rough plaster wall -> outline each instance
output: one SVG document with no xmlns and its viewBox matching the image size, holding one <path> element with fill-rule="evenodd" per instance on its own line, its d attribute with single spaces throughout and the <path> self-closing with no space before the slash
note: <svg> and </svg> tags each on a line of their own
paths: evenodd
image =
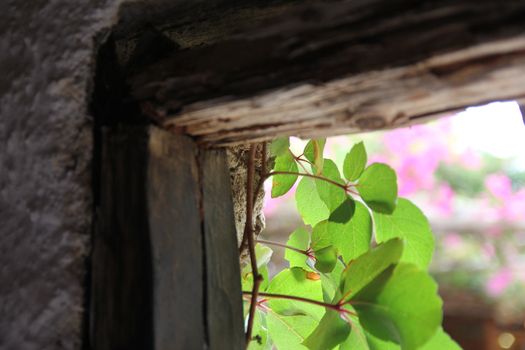
<svg viewBox="0 0 525 350">
<path fill-rule="evenodd" d="M 86 274 L 86 258 L 89 254 L 92 219 L 91 165 L 92 151 L 92 120 L 88 112 L 88 107 L 97 41 L 121 18 L 116 32 L 125 33 L 163 16 L 165 22 L 174 16 L 165 10 L 186 3 L 178 0 L 157 0 L 131 1 L 118 9 L 127 0 L 6 0 L 0 2 L 0 346 L 0 350 L 21 349 L 78 349 L 86 345 L 85 289 L 89 278 Z M 243 226 L 244 211 L 237 209 L 237 226 Z M 204 3 L 227 3 L 222 0 L 195 0 L 193 4 Z M 243 201 L 244 194 L 238 186 L 236 206 Z M 258 216 L 256 229 L 261 230 L 264 224 L 262 216 Z M 237 180 L 244 178 L 238 174 Z"/>
<path fill-rule="evenodd" d="M 89 89 L 94 55 L 94 36 L 115 23 L 119 0 L 38 0 L 26 1 L 1 1 L 0 9 L 0 267 L 0 349 L 79 349 L 82 341 L 86 253 L 88 255 L 92 211 L 91 204 L 90 163 L 92 155 L 92 125 L 87 109 Z"/>
<path fill-rule="evenodd" d="M 233 204 L 235 219 L 237 239 L 239 246 L 242 240 L 246 219 L 246 188 L 247 174 L 248 152 L 250 146 L 246 145 L 242 145 L 227 149 L 227 156 L 231 179 Z M 254 233 L 257 237 L 265 227 L 265 219 L 262 210 L 264 202 L 264 188 L 262 188 L 255 199 L 254 210 Z M 258 186 L 261 179 L 261 158 L 262 148 L 259 144 L 256 150 L 256 156 L 255 165 L 256 169 L 254 182 L 254 189 Z M 246 264 L 248 255 L 246 249 L 241 257 L 241 265 Z"/>
</svg>

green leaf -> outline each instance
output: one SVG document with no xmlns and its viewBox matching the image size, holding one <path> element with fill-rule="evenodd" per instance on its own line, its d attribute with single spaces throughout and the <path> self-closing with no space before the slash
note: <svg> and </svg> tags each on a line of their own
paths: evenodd
<svg viewBox="0 0 525 350">
<path fill-rule="evenodd" d="M 347 180 L 351 181 L 355 181 L 360 177 L 364 170 L 367 162 L 367 154 L 363 142 L 359 142 L 353 146 L 350 152 L 346 156 L 344 161 L 343 170 L 344 175 Z"/>
<path fill-rule="evenodd" d="M 313 228 L 311 238 L 311 248 L 315 251 L 319 250 L 326 247 L 333 245 L 333 238 L 329 229 L 330 225 L 329 221 L 326 220 L 319 223 Z"/>
<path fill-rule="evenodd" d="M 316 179 L 315 181 L 317 189 L 318 194 L 321 199 L 326 205 L 331 213 L 335 211 L 347 198 L 345 190 L 338 186 L 321 179 Z M 324 159 L 324 167 L 322 172 L 322 176 L 333 181 L 342 185 L 344 185 L 344 183 L 340 176 L 339 170 L 336 165 L 333 161 L 329 159 Z"/>
<path fill-rule="evenodd" d="M 298 167 L 292 155 L 288 152 L 282 155 L 277 157 L 275 162 L 274 171 L 290 172 L 295 174 L 289 174 L 273 175 L 271 196 L 274 198 L 281 196 L 287 193 L 293 186 L 298 177 Z"/>
<path fill-rule="evenodd" d="M 442 317 L 442 302 L 437 293 L 437 285 L 427 272 L 418 269 L 415 265 L 400 263 L 396 266 L 391 266 L 383 272 L 351 299 L 353 306 L 357 312 L 363 328 L 374 336 L 383 340 L 392 340 L 399 344 L 403 350 L 416 350 L 430 339 L 441 325 Z"/>
<path fill-rule="evenodd" d="M 269 247 L 265 245 L 261 244 L 256 244 L 255 248 L 257 263 L 257 267 L 260 268 L 263 266 L 267 265 L 270 260 L 272 255 L 273 255 L 273 250 Z"/>
<path fill-rule="evenodd" d="M 390 215 L 374 213 L 374 219 L 376 227 L 376 241 L 383 242 L 395 237 L 402 238 L 405 242 L 405 248 L 401 260 L 407 262 L 413 263 L 423 269 L 427 268 L 431 261 L 434 248 L 434 239 L 429 222 L 422 212 L 413 203 L 406 199 L 399 198 L 395 211 Z"/>
<path fill-rule="evenodd" d="M 291 295 L 319 301 L 323 301 L 321 281 L 318 276 L 314 274 L 317 278 L 312 278 L 312 273 L 301 268 L 295 267 L 290 269 L 286 269 L 282 271 L 273 278 L 267 289 L 268 293 Z M 275 312 L 284 315 L 309 315 L 318 321 L 324 313 L 324 308 L 316 305 L 294 300 L 270 298 L 268 305 Z"/>
<path fill-rule="evenodd" d="M 252 340 L 249 345 L 248 350 L 267 350 L 271 349 L 271 343 L 268 337 L 268 331 L 266 325 L 266 318 L 265 314 L 258 310 L 256 310 L 254 317 L 253 327 L 252 332 Z"/>
<path fill-rule="evenodd" d="M 461 350 L 461 347 L 441 328 L 439 328 L 432 338 L 421 347 L 420 350 Z"/>
<path fill-rule="evenodd" d="M 309 232 L 303 228 L 298 228 L 290 235 L 286 245 L 305 251 L 309 248 L 310 236 Z M 310 270 L 310 268 L 307 264 L 308 257 L 304 254 L 295 251 L 290 249 L 285 249 L 284 257 L 289 263 L 290 267 L 300 267 L 306 270 Z"/>
<path fill-rule="evenodd" d="M 306 350 L 307 348 L 301 344 L 315 328 L 318 322 L 310 316 L 299 315 L 293 316 L 284 316 L 270 310 L 268 312 L 266 321 L 267 323 L 269 335 L 271 338 L 277 349 L 296 350 Z"/>
<path fill-rule="evenodd" d="M 271 155 L 276 156 L 281 156 L 286 153 L 288 152 L 290 145 L 289 138 L 287 137 L 282 137 L 274 139 L 270 145 L 270 149 Z"/>
<path fill-rule="evenodd" d="M 257 265 L 259 272 L 263 277 L 263 280 L 260 287 L 260 291 L 264 291 L 268 285 L 269 282 L 267 265 L 270 260 L 273 253 L 273 250 L 267 246 L 258 243 L 255 247 L 256 256 L 257 260 Z M 251 271 L 251 264 L 247 263 L 243 268 L 241 272 L 241 277 L 242 289 L 245 291 L 250 291 L 253 287 L 253 275 Z"/>
<path fill-rule="evenodd" d="M 328 219 L 330 213 L 326 205 L 319 196 L 315 183 L 313 179 L 304 177 L 300 181 L 297 187 L 295 195 L 296 203 L 297 208 L 305 224 L 308 225 L 314 226 L 321 221 Z"/>
<path fill-rule="evenodd" d="M 361 197 L 370 208 L 374 211 L 384 213 L 391 213 L 395 210 L 397 195 L 397 178 L 393 169 L 386 164 L 378 163 L 373 163 L 364 170 L 359 181 L 357 188 Z"/>
<path fill-rule="evenodd" d="M 328 308 L 325 314 L 314 331 L 313 331 L 303 343 L 308 349 L 315 350 L 325 350 L 332 349 L 346 339 L 350 333 L 350 325 L 340 317 L 339 313 Z"/>
<path fill-rule="evenodd" d="M 303 152 L 306 159 L 313 163 L 315 161 L 315 157 L 323 154 L 325 145 L 326 143 L 326 138 L 323 138 L 319 139 L 315 139 L 309 140 Z M 317 152 L 315 151 L 316 147 L 315 146 L 317 143 Z"/>
<path fill-rule="evenodd" d="M 337 262 L 338 255 L 337 254 L 337 250 L 333 245 L 325 247 L 318 250 L 314 251 L 316 259 L 315 267 L 318 271 L 326 273 L 331 272 L 334 268 Z"/>
<path fill-rule="evenodd" d="M 253 287 L 253 275 L 251 271 L 251 269 L 247 269 L 245 273 L 244 269 L 241 278 L 242 290 L 245 291 L 251 291 Z M 266 265 L 265 265 L 259 268 L 258 267 L 259 273 L 263 278 L 263 280 L 260 285 L 260 291 L 265 291 L 268 286 L 269 282 L 269 278 L 268 269 Z"/>
<path fill-rule="evenodd" d="M 321 273 L 321 279 L 323 294 L 323 300 L 328 303 L 331 303 L 339 289 L 340 284 L 341 280 L 341 276 L 344 269 L 344 265 L 339 261 L 335 266 L 333 270 L 329 273 Z"/>
<path fill-rule="evenodd" d="M 392 342 L 388 340 L 383 340 L 379 338 L 375 337 L 369 333 L 365 331 L 366 337 L 368 342 L 369 350 L 401 350 L 401 347 L 396 343 Z M 447 349 L 441 349 L 444 350 L 449 350 Z"/>
<path fill-rule="evenodd" d="M 440 327 L 432 337 L 432 338 L 417 350 L 462 350 L 462 348 Z M 370 346 L 370 350 L 402 350 L 398 344 L 388 341 L 379 339 L 370 334 L 365 332 Z M 340 350 L 348 350 L 342 347 L 341 346 Z M 360 348 L 354 348 L 357 350 Z"/>
<path fill-rule="evenodd" d="M 328 222 L 327 232 L 332 238 L 332 242 L 336 247 L 343 258 L 344 261 L 347 262 L 358 257 L 369 249 L 372 233 L 372 220 L 368 210 L 361 202 L 353 202 L 355 207 L 352 217 L 352 219 L 345 223 L 333 222 L 331 216 Z"/>
<path fill-rule="evenodd" d="M 355 258 L 368 250 L 371 238 L 372 230 L 372 225 L 370 216 L 367 209 L 361 203 L 357 203 L 355 211 L 351 220 L 343 224 L 330 221 L 332 217 L 327 221 L 320 222 L 313 228 L 311 246 L 315 252 L 317 257 L 319 251 L 324 248 L 332 246 L 336 248 L 333 250 L 339 253 L 343 256 L 345 261 Z M 328 272 L 327 270 L 318 270 L 322 272 Z M 332 265 L 325 267 L 320 267 L 325 269 Z"/>
<path fill-rule="evenodd" d="M 398 239 L 393 239 L 389 241 L 381 244 L 362 255 L 355 260 L 350 262 L 341 277 L 342 282 L 341 289 L 341 294 L 348 300 L 358 293 L 384 271 L 389 267 L 398 262 L 403 252 L 403 242 Z"/>
<path fill-rule="evenodd" d="M 345 200 L 330 214 L 329 221 L 337 223 L 341 223 L 343 224 L 349 222 L 352 218 L 354 214 L 356 205 L 354 200 L 349 196 L 347 195 Z"/>
<path fill-rule="evenodd" d="M 314 165 L 313 170 L 314 174 L 318 175 L 322 173 L 324 165 L 324 157 L 323 157 L 325 142 L 326 144 L 326 139 L 318 139 L 310 140 L 307 144 L 304 150 L 304 156 Z"/>
<path fill-rule="evenodd" d="M 350 321 L 351 330 L 349 335 L 346 339 L 340 346 L 339 350 L 370 350 L 366 333 L 360 324 L 358 320 L 353 317 L 349 319 Z"/>
</svg>

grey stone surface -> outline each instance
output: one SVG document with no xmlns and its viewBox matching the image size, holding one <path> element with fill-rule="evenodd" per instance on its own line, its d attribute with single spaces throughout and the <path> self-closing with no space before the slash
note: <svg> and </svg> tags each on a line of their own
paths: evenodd
<svg viewBox="0 0 525 350">
<path fill-rule="evenodd" d="M 107 0 L 33 0 L 29 1 L 5 0 L 0 3 L 0 350 L 80 349 L 88 347 L 88 320 L 86 309 L 89 305 L 86 292 L 89 288 L 88 259 L 90 253 L 93 212 L 92 188 L 91 184 L 93 147 L 92 132 L 93 120 L 89 113 L 89 98 L 92 90 L 96 50 L 113 27 L 116 38 L 122 38 L 148 24 L 184 21 L 195 6 L 229 6 L 226 0 L 197 0 L 191 3 L 180 0 L 149 0 L 145 1 Z M 243 195 L 241 186 L 237 183 L 237 226 L 243 226 L 243 214 L 240 209 Z M 264 225 L 263 217 L 257 216 L 258 232 Z M 235 176 L 237 182 L 243 177 Z M 263 202 L 260 197 L 257 207 Z"/>
<path fill-rule="evenodd" d="M 88 253 L 92 219 L 91 176 L 90 163 L 92 156 L 92 122 L 88 113 L 88 104 L 96 42 L 95 38 L 116 22 L 119 3 L 115 0 L 48 0 L 20 1 L 1 1 L 0 9 L 0 349 L 79 349 L 82 343 L 86 259 Z"/>
</svg>

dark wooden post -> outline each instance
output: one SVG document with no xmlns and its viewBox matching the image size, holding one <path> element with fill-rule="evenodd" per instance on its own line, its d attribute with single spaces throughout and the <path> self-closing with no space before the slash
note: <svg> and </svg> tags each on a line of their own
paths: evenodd
<svg viewBox="0 0 525 350">
<path fill-rule="evenodd" d="M 200 160 L 203 195 L 205 257 L 206 265 L 206 309 L 208 334 L 210 349 L 215 350 L 244 348 L 244 341 L 241 294 L 238 251 L 235 224 L 233 220 L 233 205 L 229 170 L 227 164 L 226 153 L 224 149 L 203 151 Z"/>
<path fill-rule="evenodd" d="M 94 349 L 205 349 L 242 349 L 242 318 L 240 284 L 229 176 L 224 151 L 200 151 L 190 137 L 175 135 L 151 126 L 119 126 L 104 131 L 102 145 L 100 204 L 94 240 L 91 343 Z"/>
</svg>

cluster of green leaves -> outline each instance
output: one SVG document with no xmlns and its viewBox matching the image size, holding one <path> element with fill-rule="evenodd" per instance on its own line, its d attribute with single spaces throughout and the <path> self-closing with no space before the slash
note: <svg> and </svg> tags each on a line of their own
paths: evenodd
<svg viewBox="0 0 525 350">
<path fill-rule="evenodd" d="M 367 165 L 367 155 L 363 143 L 356 143 L 346 156 L 341 173 L 335 163 L 323 156 L 325 140 L 310 140 L 301 156 L 296 156 L 290 151 L 288 139 L 276 139 L 271 146 L 271 152 L 276 158 L 272 176 L 272 197 L 286 194 L 300 178 L 295 195 L 297 208 L 305 224 L 290 235 L 285 253 L 289 266 L 269 281 L 267 265 L 273 251 L 267 246 L 258 244 L 256 248 L 259 269 L 263 277 L 258 300 L 250 349 L 277 349 L 404 350 L 452 350 L 461 348 L 442 331 L 442 302 L 437 292 L 437 286 L 427 271 L 434 248 L 434 239 L 428 221 L 421 211 L 409 200 L 397 197 L 397 183 L 395 171 L 386 164 L 376 163 Z M 253 278 L 249 266 L 242 271 L 242 282 L 245 300 L 249 301 Z"/>
</svg>

